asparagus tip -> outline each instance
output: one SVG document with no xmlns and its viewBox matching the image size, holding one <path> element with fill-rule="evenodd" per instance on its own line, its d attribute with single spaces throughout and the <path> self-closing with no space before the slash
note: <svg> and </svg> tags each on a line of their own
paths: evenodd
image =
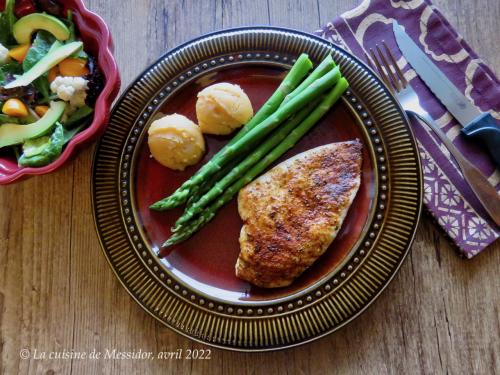
<svg viewBox="0 0 500 375">
<path fill-rule="evenodd" d="M 162 244 L 161 249 L 164 249 L 174 245 L 176 243 L 170 240 L 173 238 L 171 237 Z"/>
<path fill-rule="evenodd" d="M 179 205 L 177 201 L 167 198 L 168 199 L 161 200 L 156 202 L 149 206 L 150 209 L 158 211 L 163 211 L 171 209 L 176 207 Z"/>
<path fill-rule="evenodd" d="M 157 202 L 149 206 L 150 209 L 160 211 L 161 209 L 161 207 L 160 202 Z"/>
</svg>

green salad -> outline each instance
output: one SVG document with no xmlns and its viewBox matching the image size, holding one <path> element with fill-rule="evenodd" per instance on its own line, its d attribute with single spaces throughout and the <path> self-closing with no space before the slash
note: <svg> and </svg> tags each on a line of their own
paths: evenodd
<svg viewBox="0 0 500 375">
<path fill-rule="evenodd" d="M 59 157 L 66 143 L 91 122 L 95 100 L 102 89 L 102 75 L 93 56 L 86 52 L 84 44 L 78 37 L 76 28 L 70 10 L 64 14 L 63 7 L 56 1 L 6 0 L 0 4 L 0 155 L 15 155 L 20 166 L 39 167 L 47 165 Z"/>
</svg>

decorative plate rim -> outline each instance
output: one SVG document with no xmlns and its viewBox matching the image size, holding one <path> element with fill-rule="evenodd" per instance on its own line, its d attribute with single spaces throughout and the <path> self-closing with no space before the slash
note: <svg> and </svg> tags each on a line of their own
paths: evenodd
<svg viewBox="0 0 500 375">
<path fill-rule="evenodd" d="M 99 188 L 94 187 L 98 178 L 98 166 L 99 152 L 102 147 L 106 147 L 105 142 L 105 135 L 96 148 L 92 164 L 93 176 L 91 183 L 93 213 L 95 226 L 102 249 L 113 271 L 122 284 L 135 300 L 151 315 L 164 324 L 187 337 L 206 344 L 221 348 L 242 351 L 263 351 L 280 349 L 299 345 L 316 339 L 324 336 L 344 326 L 365 311 L 388 285 L 396 274 L 407 255 L 414 237 L 421 213 L 422 193 L 422 177 L 417 145 L 407 118 L 400 106 L 391 93 L 366 65 L 356 57 L 339 47 L 317 36 L 299 31 L 285 28 L 257 26 L 258 27 L 245 27 L 228 29 L 212 32 L 201 36 L 180 45 L 164 54 L 154 63 L 141 73 L 137 79 L 129 85 L 125 92 L 121 95 L 113 110 L 108 131 L 111 131 L 113 119 L 118 113 L 121 107 L 130 95 L 134 93 L 134 88 L 142 85 L 148 76 L 152 76 L 155 70 L 160 70 L 162 63 L 169 59 L 174 60 L 176 54 L 191 46 L 195 46 L 199 42 L 203 42 L 208 43 L 218 38 L 240 37 L 252 33 L 267 35 L 282 35 L 280 36 L 275 36 L 277 39 L 298 38 L 309 40 L 303 43 L 313 44 L 316 48 L 313 52 L 318 53 L 319 48 L 324 53 L 328 52 L 340 54 L 353 63 L 346 68 L 351 70 L 350 66 L 357 66 L 357 71 L 364 71 L 364 74 L 369 76 L 371 85 L 378 89 L 380 95 L 385 94 L 384 100 L 390 102 L 402 126 L 402 129 L 406 129 L 407 142 L 409 142 L 410 154 L 414 158 L 412 166 L 415 171 L 416 187 L 417 192 L 416 195 L 414 212 L 412 218 L 414 225 L 408 230 L 409 234 L 398 258 L 394 261 L 394 265 L 388 272 L 388 276 L 384 278 L 369 296 L 365 303 L 361 302 L 361 306 L 348 315 L 345 319 L 340 318 L 340 322 L 337 322 L 337 317 L 327 316 L 331 323 L 333 318 L 336 322 L 329 328 L 324 329 L 322 324 L 319 332 L 315 332 L 315 329 L 306 326 L 313 323 L 302 321 L 303 326 L 295 327 L 298 323 L 293 319 L 294 314 L 308 315 L 310 319 L 314 320 L 311 314 L 314 314 L 317 320 L 320 321 L 316 306 L 314 312 L 306 314 L 305 312 L 312 309 L 316 305 L 324 305 L 326 300 L 333 299 L 333 295 L 335 291 L 339 291 L 356 272 L 375 251 L 378 242 L 388 217 L 390 209 L 382 202 L 386 200 L 387 196 L 392 197 L 392 180 L 385 181 L 380 185 L 377 181 L 376 186 L 385 186 L 384 191 L 387 190 L 387 193 L 377 193 L 379 200 L 375 205 L 380 205 L 380 209 L 377 218 L 380 224 L 376 224 L 378 232 L 376 235 L 373 231 L 369 234 L 373 241 L 367 241 L 366 250 L 362 255 L 362 259 L 355 258 L 356 268 L 349 265 L 351 268 L 347 274 L 342 273 L 342 280 L 340 282 L 336 279 L 326 280 L 326 276 L 321 278 L 311 286 L 317 290 L 314 296 L 308 296 L 303 302 L 300 298 L 295 305 L 286 307 L 280 306 L 276 307 L 273 305 L 284 302 L 264 301 L 261 305 L 270 306 L 264 314 L 261 306 L 253 301 L 243 306 L 236 304 L 232 307 L 230 303 L 224 302 L 217 302 L 226 305 L 221 308 L 221 304 L 216 308 L 212 301 L 198 296 L 198 291 L 194 292 L 184 285 L 175 284 L 173 285 L 170 277 L 161 277 L 161 272 L 156 276 L 151 268 L 149 270 L 157 283 L 162 284 L 163 291 L 166 295 L 164 299 L 160 301 L 160 291 L 156 292 L 152 297 L 149 293 L 146 297 L 149 301 L 144 301 L 145 297 L 139 298 L 139 294 L 145 290 L 131 290 L 130 282 L 126 283 L 116 264 L 113 264 L 111 250 L 106 244 L 99 223 L 98 203 L 96 193 Z M 245 340 L 247 339 L 246 332 L 248 325 L 258 325 L 260 330 L 267 320 L 272 321 L 274 332 L 276 333 L 276 328 L 275 324 L 279 324 L 280 334 L 283 329 L 287 336 L 286 339 L 289 340 L 288 334 L 292 335 L 292 342 L 281 342 L 276 338 L 277 344 L 271 339 L 272 345 L 265 346 L 261 344 L 246 346 L 246 342 L 241 343 L 241 337 L 231 337 L 231 343 L 226 343 L 225 338 L 220 342 L 221 337 L 217 338 L 216 342 L 209 342 L 213 339 L 204 335 L 199 336 L 199 332 L 190 332 L 189 327 L 181 326 L 176 326 L 176 319 L 170 315 L 163 318 L 157 315 L 159 307 L 153 312 L 149 306 L 146 306 L 146 302 L 164 303 L 167 296 L 169 301 L 173 298 L 177 304 L 186 304 L 187 308 L 197 309 L 196 313 L 190 312 L 195 315 L 197 320 L 202 320 L 208 317 L 210 321 L 218 319 L 218 325 L 223 318 L 226 321 L 222 325 L 229 324 L 232 330 L 233 325 L 239 326 L 235 330 L 245 326 Z M 124 129 L 124 143 L 122 149 L 118 152 L 120 155 L 120 162 L 117 167 L 116 192 L 116 198 L 123 192 L 123 198 L 119 200 L 120 214 L 123 226 L 123 231 L 127 237 L 128 241 L 128 246 L 132 247 L 132 252 L 136 251 L 138 262 L 148 270 L 148 264 L 153 268 L 158 268 L 142 258 L 139 253 L 140 247 L 134 248 L 134 240 L 138 243 L 136 239 L 135 229 L 127 229 L 128 222 L 123 214 L 128 208 L 132 197 L 127 195 L 125 186 L 122 191 L 119 185 L 121 180 L 120 176 L 125 172 L 127 168 L 134 164 L 134 158 L 123 161 L 125 147 L 130 147 L 130 151 L 137 149 L 131 146 L 137 141 L 137 137 L 131 144 L 127 146 L 130 139 L 134 137 L 131 130 L 140 129 L 135 126 L 142 121 L 142 125 L 139 126 L 145 128 L 146 121 L 149 116 L 155 110 L 149 104 L 156 100 L 157 104 L 163 98 L 175 90 L 170 89 L 168 93 L 164 92 L 170 81 L 178 84 L 173 84 L 174 88 L 179 85 L 179 81 L 185 81 L 182 75 L 185 70 L 176 70 L 175 76 L 180 76 L 180 79 L 175 80 L 171 77 L 162 84 L 162 89 L 155 91 L 154 95 L 149 94 L 143 97 L 144 101 L 140 103 L 141 108 L 135 115 L 135 120 L 128 130 Z M 374 168 L 379 175 L 381 170 L 383 176 L 390 175 L 391 164 L 397 164 L 397 161 L 389 161 L 388 153 L 390 150 L 386 149 L 385 138 L 379 138 L 379 132 L 389 132 L 386 130 L 382 131 L 379 123 L 374 120 L 373 114 L 369 113 L 370 106 L 365 109 L 356 94 L 349 90 L 346 94 L 345 100 L 349 100 L 354 108 L 355 104 L 359 112 L 361 118 L 365 120 L 365 125 L 369 128 L 374 140 L 379 140 L 375 143 L 381 144 L 378 149 L 380 163 L 375 160 Z M 350 311 L 346 303 L 352 308 L 351 304 L 357 305 L 359 301 L 354 300 L 350 300 L 343 294 L 341 298 L 343 306 L 341 306 L 328 311 L 339 311 L 344 312 L 343 307 Z M 387 268 L 390 261 L 392 260 L 388 258 L 381 258 L 379 266 L 383 268 Z M 209 58 L 200 59 L 196 60 L 198 65 L 207 65 L 205 62 L 213 59 Z M 138 265 L 134 268 L 133 263 L 129 264 L 128 271 L 141 267 Z M 280 327 L 283 324 L 282 320 L 286 320 L 289 329 Z M 126 179 L 131 177 L 133 173 L 128 173 L 123 181 L 126 185 Z M 147 280 L 148 284 L 147 289 L 152 289 L 151 280 Z M 226 51 L 217 55 L 217 59 L 222 55 L 230 53 Z M 296 331 L 293 331 L 290 327 L 290 319 Z M 263 336 L 259 336 L 259 343 L 263 341 Z M 302 335 L 302 338 L 296 340 L 295 333 L 298 337 Z M 131 164 L 123 169 L 122 167 L 127 163 Z M 142 130 L 139 130 L 138 135 L 143 134 Z M 130 198 L 129 202 L 122 204 L 127 201 L 127 197 Z M 391 199 L 387 199 L 389 207 Z M 243 307 L 248 310 L 246 312 L 240 307 Z M 108 189 L 108 194 L 114 189 Z M 327 319 L 321 313 L 322 319 Z M 210 301 L 207 308 L 206 301 Z M 252 50 L 250 47 L 244 51 Z M 200 314 L 207 317 L 199 317 Z M 296 330 L 300 328 L 300 334 Z M 326 311 L 324 306 L 322 312 Z M 305 336 L 303 330 L 307 331 Z M 360 286 L 364 290 L 363 294 L 367 291 Z M 170 65 L 174 61 L 169 61 Z M 167 318 L 171 318 L 169 323 Z M 269 329 L 264 326 L 264 330 Z M 140 252 L 144 254 L 145 250 Z M 266 335 L 265 340 L 269 338 Z M 322 287 L 322 291 L 318 290 Z M 309 330 L 314 333 L 312 335 Z M 140 119 L 142 114 L 143 119 Z"/>
</svg>

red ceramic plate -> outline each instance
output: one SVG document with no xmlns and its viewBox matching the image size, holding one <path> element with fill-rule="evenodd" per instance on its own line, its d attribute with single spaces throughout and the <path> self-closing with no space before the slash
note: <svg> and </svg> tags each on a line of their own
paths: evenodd
<svg viewBox="0 0 500 375">
<path fill-rule="evenodd" d="M 11 183 L 21 178 L 36 175 L 46 174 L 59 168 L 75 154 L 77 149 L 95 139 L 104 132 L 109 116 L 110 108 L 119 91 L 120 81 L 118 69 L 112 53 L 113 49 L 113 44 L 110 32 L 104 21 L 96 14 L 88 10 L 81 0 L 69 0 L 62 2 L 65 10 L 72 10 L 79 34 L 85 45 L 85 49 L 97 58 L 98 64 L 104 76 L 105 85 L 96 102 L 93 121 L 88 127 L 76 135 L 66 146 L 59 158 L 47 166 L 36 168 L 18 166 L 15 157 L 10 153 L 0 150 L 0 185 Z"/>
<path fill-rule="evenodd" d="M 305 343 L 334 331 L 359 315 L 391 280 L 408 251 L 420 213 L 422 188 L 418 155 L 406 118 L 394 98 L 373 73 L 354 57 L 319 38 L 291 30 L 259 27 L 226 30 L 198 38 L 169 52 L 142 74 L 120 99 L 113 112 L 109 127 L 96 150 L 93 169 L 93 203 L 96 226 L 104 252 L 114 271 L 132 296 L 155 318 L 180 333 L 199 341 L 234 350 L 271 350 Z M 209 150 L 201 163 L 182 172 L 176 172 L 163 167 L 150 157 L 146 140 L 148 126 L 154 118 L 162 113 L 180 113 L 195 121 L 195 95 L 207 85 L 217 82 L 237 83 L 247 92 L 255 109 L 259 108 L 275 89 L 296 57 L 304 51 L 316 64 L 330 52 L 351 85 L 343 97 L 305 137 L 278 162 L 311 148 L 332 142 L 359 139 L 363 142 L 363 162 L 361 187 L 335 240 L 326 252 L 288 288 L 261 289 L 235 277 L 234 268 L 239 252 L 238 238 L 242 223 L 238 214 L 235 199 L 221 209 L 215 218 L 191 238 L 159 257 L 157 251 L 170 234 L 170 228 L 182 211 L 152 212 L 147 206 L 171 193 L 227 142 L 229 137 L 205 136 Z"/>
<path fill-rule="evenodd" d="M 359 239 L 369 216 L 375 192 L 374 172 L 369 147 L 364 147 L 362 183 L 360 189 L 337 238 L 323 256 L 297 280 L 290 287 L 274 289 L 261 289 L 235 277 L 235 265 L 239 252 L 238 238 L 242 224 L 237 211 L 236 199 L 221 210 L 213 221 L 187 241 L 180 244 L 167 254 L 161 257 L 166 268 L 170 269 L 181 280 L 202 292 L 232 301 L 263 301 L 290 295 L 306 288 L 332 272 L 346 257 Z M 183 213 L 183 208 L 164 212 L 154 212 L 148 206 L 170 194 L 216 153 L 230 138 L 206 136 L 208 152 L 201 163 L 182 172 L 176 172 L 162 166 L 150 157 L 147 142 L 141 142 L 135 174 L 136 200 L 139 219 L 154 250 L 160 249 L 161 245 L 170 235 L 170 230 L 176 219 Z M 220 82 L 228 82 L 240 85 L 249 96 L 254 108 L 259 108 L 275 90 L 284 76 L 283 68 L 249 65 L 224 69 L 201 77 L 189 85 L 163 105 L 159 112 L 166 113 L 181 113 L 196 122 L 195 106 L 197 93 L 209 84 Z M 315 127 L 308 135 L 278 161 L 283 161 L 296 154 L 327 143 L 357 139 L 367 142 L 367 135 L 353 111 L 345 104 L 339 102 Z"/>
</svg>

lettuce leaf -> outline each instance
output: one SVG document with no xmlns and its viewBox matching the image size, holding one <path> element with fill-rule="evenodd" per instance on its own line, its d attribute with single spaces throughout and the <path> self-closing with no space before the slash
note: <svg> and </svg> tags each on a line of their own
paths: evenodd
<svg viewBox="0 0 500 375">
<path fill-rule="evenodd" d="M 62 20 L 68 27 L 70 31 L 70 36 L 68 40 L 67 39 L 67 43 L 72 42 L 77 40 L 76 35 L 76 28 L 75 24 L 73 20 L 73 16 L 71 10 L 68 10 L 67 14 L 67 18 Z M 77 58 L 85 60 L 89 59 L 87 54 L 84 50 L 83 45 L 82 48 L 71 56 L 73 58 Z"/>
<path fill-rule="evenodd" d="M 57 122 L 53 132 L 50 136 L 43 136 L 38 138 L 25 141 L 22 147 L 23 153 L 18 158 L 18 164 L 22 166 L 39 167 L 49 164 L 58 158 L 62 152 L 64 145 L 69 142 L 72 138 L 88 124 L 85 122 L 70 130 L 65 130 L 61 123 Z"/>
<path fill-rule="evenodd" d="M 23 70 L 22 65 L 17 62 L 13 61 L 12 61 L 0 66 L 0 86 L 4 85 L 9 75 L 12 77 L 15 75 L 22 74 Z"/>
<path fill-rule="evenodd" d="M 53 48 L 57 47 L 59 44 L 51 33 L 40 29 L 37 33 L 32 45 L 29 50 L 22 64 L 24 72 L 29 70 L 39 61 Z M 35 80 L 33 84 L 37 91 L 41 94 L 43 102 L 49 102 L 50 88 L 49 90 L 48 74 L 46 73 Z"/>
<path fill-rule="evenodd" d="M 64 144 L 68 143 L 72 138 L 84 128 L 88 126 L 89 125 L 89 121 L 84 121 L 78 126 L 69 130 L 68 129 L 64 129 L 64 141 L 63 139 Z"/>
<path fill-rule="evenodd" d="M 20 122 L 18 118 L 11 117 L 7 115 L 3 114 L 0 114 L 0 124 L 8 123 L 19 124 Z"/>
<path fill-rule="evenodd" d="M 5 46 L 15 45 L 16 43 L 12 33 L 13 26 L 17 19 L 14 14 L 15 0 L 6 0 L 5 9 L 0 15 L 0 43 Z"/>
<path fill-rule="evenodd" d="M 65 139 L 64 134 L 64 129 L 61 124 L 58 123 L 54 131 L 50 137 L 45 136 L 25 141 L 23 145 L 23 154 L 19 157 L 18 162 L 19 166 L 40 167 L 49 164 L 60 156 L 63 148 Z"/>
<path fill-rule="evenodd" d="M 72 113 L 64 123 L 65 128 L 70 128 L 76 124 L 87 118 L 93 113 L 93 109 L 90 107 L 86 105 L 84 105 L 76 110 L 73 114 Z"/>
<path fill-rule="evenodd" d="M 37 33 L 32 45 L 29 50 L 23 62 L 23 67 L 24 73 L 30 69 L 47 54 L 53 45 L 56 40 L 54 36 L 50 33 L 41 29 Z"/>
</svg>

